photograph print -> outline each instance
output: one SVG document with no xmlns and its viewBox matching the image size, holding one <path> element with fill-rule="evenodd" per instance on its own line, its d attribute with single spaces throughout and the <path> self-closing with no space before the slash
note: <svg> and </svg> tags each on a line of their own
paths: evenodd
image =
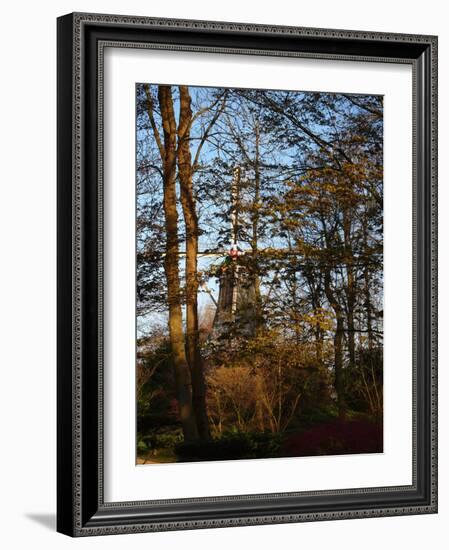
<svg viewBox="0 0 449 550">
<path fill-rule="evenodd" d="M 137 83 L 136 96 L 136 463 L 148 465 L 182 462 L 373 453 L 383 453 L 383 96 L 323 92 L 201 87 L 173 84 Z"/>
</svg>

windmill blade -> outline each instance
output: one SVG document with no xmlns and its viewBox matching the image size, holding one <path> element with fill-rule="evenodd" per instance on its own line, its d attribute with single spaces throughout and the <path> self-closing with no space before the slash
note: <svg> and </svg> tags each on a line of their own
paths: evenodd
<svg viewBox="0 0 449 550">
<path fill-rule="evenodd" d="M 221 251 L 199 251 L 197 252 L 197 256 L 206 257 L 219 257 L 223 256 L 227 254 L 227 252 L 223 250 L 219 250 Z M 178 256 L 182 257 L 186 256 L 186 251 L 178 251 Z M 163 251 L 162 256 L 164 256 L 167 254 Z"/>
<path fill-rule="evenodd" d="M 200 283 L 200 286 L 203 292 L 206 292 L 210 297 L 216 307 L 218 308 L 218 303 L 213 295 L 212 291 L 209 288 L 205 280 Z"/>
</svg>

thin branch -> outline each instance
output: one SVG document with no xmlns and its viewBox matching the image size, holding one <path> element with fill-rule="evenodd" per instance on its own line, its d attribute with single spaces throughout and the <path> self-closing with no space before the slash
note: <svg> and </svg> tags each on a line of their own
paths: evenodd
<svg viewBox="0 0 449 550">
<path fill-rule="evenodd" d="M 190 125 L 190 128 L 198 117 L 199 118 L 202 114 L 212 110 L 218 104 L 222 98 L 227 96 L 229 90 L 225 90 L 212 104 L 196 112 L 193 116 Z"/>
<path fill-rule="evenodd" d="M 291 113 L 285 110 L 282 110 L 279 105 L 266 95 L 264 95 L 265 100 L 265 104 L 251 97 L 247 99 L 260 106 L 268 106 L 276 112 L 284 116 L 288 119 L 305 134 L 317 145 L 331 152 L 336 151 L 342 155 L 345 160 L 351 164 L 353 164 L 352 160 L 349 158 L 341 148 L 336 147 L 331 143 L 321 138 L 307 128 Z M 341 166 L 339 160 L 332 153 L 332 157 L 339 166 Z"/>
<path fill-rule="evenodd" d="M 354 105 L 365 110 L 370 113 L 380 118 L 382 118 L 382 112 L 376 109 L 369 107 L 364 104 L 359 102 L 351 96 L 350 95 L 342 94 L 346 99 Z"/>
<path fill-rule="evenodd" d="M 157 171 L 163 179 L 163 173 L 161 169 L 161 168 L 156 165 L 149 163 L 143 163 L 137 168 L 140 170 L 149 169 L 153 169 Z"/>
<path fill-rule="evenodd" d="M 222 100 L 222 103 L 219 109 L 218 108 L 208 125 L 202 136 L 199 144 L 198 145 L 194 159 L 193 166 L 194 171 L 198 163 L 199 157 L 203 146 L 207 139 L 212 128 L 220 116 L 223 111 L 226 104 L 227 92 L 226 90 L 225 93 L 221 96 Z"/>
<path fill-rule="evenodd" d="M 156 142 L 162 159 L 163 159 L 165 155 L 165 151 L 154 117 L 153 100 L 151 96 L 150 88 L 148 84 L 144 84 L 144 88 L 147 100 L 146 105 L 147 103 L 147 110 L 150 122 Z"/>
</svg>

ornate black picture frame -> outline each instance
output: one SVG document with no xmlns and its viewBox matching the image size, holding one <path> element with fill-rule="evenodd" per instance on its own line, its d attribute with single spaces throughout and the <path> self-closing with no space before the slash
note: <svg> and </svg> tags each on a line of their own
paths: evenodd
<svg viewBox="0 0 449 550">
<path fill-rule="evenodd" d="M 437 132 L 437 37 L 429 36 L 302 28 L 75 13 L 58 18 L 58 453 L 57 530 L 68 535 L 80 536 L 277 523 L 428 513 L 437 512 Z M 413 404 L 413 484 L 402 486 L 273 494 L 241 495 L 223 497 L 183 498 L 156 502 L 149 493 L 147 501 L 110 503 L 103 500 L 103 266 L 102 262 L 103 212 L 102 133 L 103 55 L 105 44 L 121 47 L 154 47 L 180 50 L 278 56 L 301 56 L 310 58 L 405 63 L 413 67 L 413 267 Z"/>
</svg>

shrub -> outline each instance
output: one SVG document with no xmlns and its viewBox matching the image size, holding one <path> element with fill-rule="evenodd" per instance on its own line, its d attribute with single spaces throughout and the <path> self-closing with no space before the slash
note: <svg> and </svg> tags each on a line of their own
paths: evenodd
<svg viewBox="0 0 449 550">
<path fill-rule="evenodd" d="M 282 440 L 282 436 L 278 434 L 264 433 L 240 433 L 238 434 L 228 434 L 218 439 L 202 442 L 184 442 L 175 446 L 175 451 L 179 459 L 183 461 L 206 460 L 226 460 L 252 458 L 268 458 L 277 456 L 281 446 Z"/>
<path fill-rule="evenodd" d="M 148 447 L 145 441 L 141 439 L 140 439 L 137 444 L 137 448 L 138 452 L 146 452 L 148 449 Z"/>
<path fill-rule="evenodd" d="M 170 432 L 158 434 L 153 434 L 142 437 L 141 440 L 146 446 L 148 450 L 163 449 L 172 449 L 184 439 L 180 430 L 175 432 Z"/>
</svg>

